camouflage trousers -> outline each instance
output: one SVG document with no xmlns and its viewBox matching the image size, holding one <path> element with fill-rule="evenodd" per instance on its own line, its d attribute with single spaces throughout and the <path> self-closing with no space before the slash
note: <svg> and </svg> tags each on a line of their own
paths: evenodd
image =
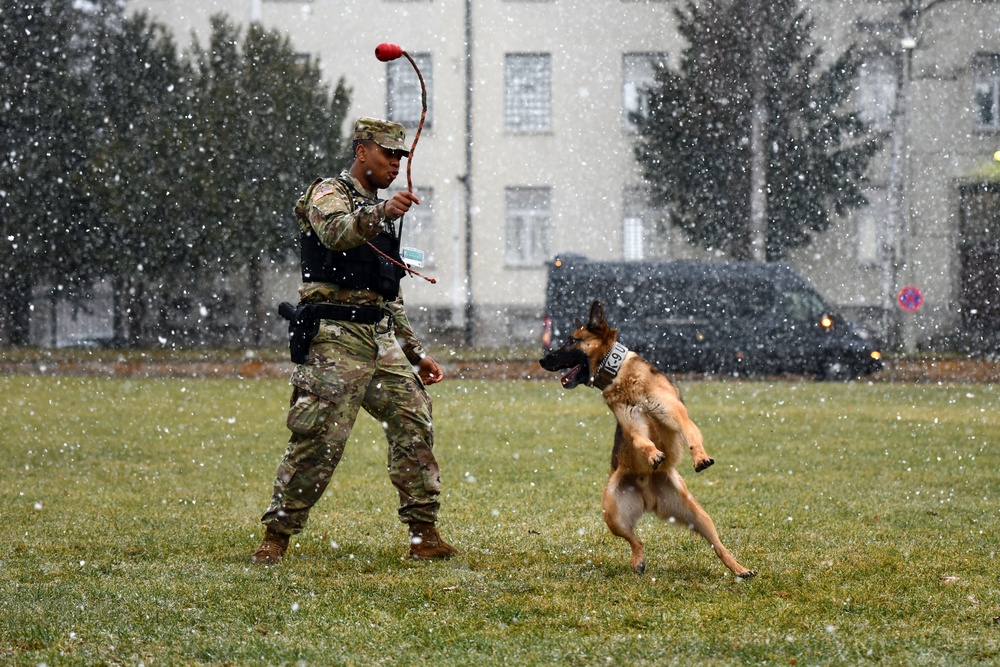
<svg viewBox="0 0 1000 667">
<path fill-rule="evenodd" d="M 311 509 L 323 494 L 342 455 L 360 406 L 383 425 L 388 445 L 388 472 L 400 498 L 399 515 L 402 522 L 435 522 L 439 506 L 440 482 L 439 470 L 433 452 L 433 430 L 430 398 L 392 333 L 376 333 L 374 325 L 324 320 L 317 335 L 312 342 L 307 363 L 296 366 L 292 376 L 293 391 L 286 423 L 291 434 L 287 449 L 277 469 L 270 506 L 261 518 L 262 523 L 280 533 L 297 534 L 303 529 Z"/>
</svg>

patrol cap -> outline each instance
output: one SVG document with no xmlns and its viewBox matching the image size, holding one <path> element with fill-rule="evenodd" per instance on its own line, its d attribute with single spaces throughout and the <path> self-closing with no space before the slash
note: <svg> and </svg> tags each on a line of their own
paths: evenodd
<svg viewBox="0 0 1000 667">
<path fill-rule="evenodd" d="M 409 157 L 409 148 L 405 143 L 405 128 L 398 123 L 367 117 L 357 118 L 354 128 L 354 140 L 370 140 L 387 149 L 402 152 L 405 156 Z"/>
</svg>

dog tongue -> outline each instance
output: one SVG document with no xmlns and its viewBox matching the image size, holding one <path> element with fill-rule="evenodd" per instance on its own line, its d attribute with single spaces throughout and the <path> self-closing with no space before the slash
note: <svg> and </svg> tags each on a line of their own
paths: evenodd
<svg viewBox="0 0 1000 667">
<path fill-rule="evenodd" d="M 561 378 L 561 383 L 564 387 L 568 385 L 575 377 L 580 371 L 582 367 L 581 365 L 577 365 L 570 369 L 570 371 Z"/>
</svg>

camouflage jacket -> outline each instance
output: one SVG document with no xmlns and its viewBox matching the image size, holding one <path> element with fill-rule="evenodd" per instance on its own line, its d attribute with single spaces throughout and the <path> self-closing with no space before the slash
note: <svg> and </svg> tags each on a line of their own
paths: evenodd
<svg viewBox="0 0 1000 667">
<path fill-rule="evenodd" d="M 377 198 L 377 194 L 367 190 L 346 170 L 340 174 L 340 178 L 350 181 L 354 187 L 370 204 L 357 206 L 351 193 L 338 178 L 329 178 L 313 183 L 297 201 L 294 210 L 297 223 L 302 231 L 312 231 L 326 247 L 335 250 L 344 250 L 363 244 L 385 229 L 392 232 L 394 223 L 385 217 L 385 204 Z M 386 302 L 376 293 L 366 289 L 347 289 L 331 283 L 311 283 L 300 284 L 299 297 L 302 302 L 329 302 L 378 305 L 385 305 L 391 313 L 395 333 L 409 362 L 416 365 L 425 353 L 409 322 L 404 310 L 402 293 L 394 300 Z"/>
</svg>

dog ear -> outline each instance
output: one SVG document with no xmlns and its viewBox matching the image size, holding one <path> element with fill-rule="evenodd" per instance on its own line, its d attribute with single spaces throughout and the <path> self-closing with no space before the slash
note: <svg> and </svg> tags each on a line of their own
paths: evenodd
<svg viewBox="0 0 1000 667">
<path fill-rule="evenodd" d="M 595 300 L 592 305 L 589 317 L 589 321 L 587 325 L 587 329 L 593 332 L 599 331 L 606 327 L 605 315 L 603 305 L 599 300 Z"/>
</svg>

